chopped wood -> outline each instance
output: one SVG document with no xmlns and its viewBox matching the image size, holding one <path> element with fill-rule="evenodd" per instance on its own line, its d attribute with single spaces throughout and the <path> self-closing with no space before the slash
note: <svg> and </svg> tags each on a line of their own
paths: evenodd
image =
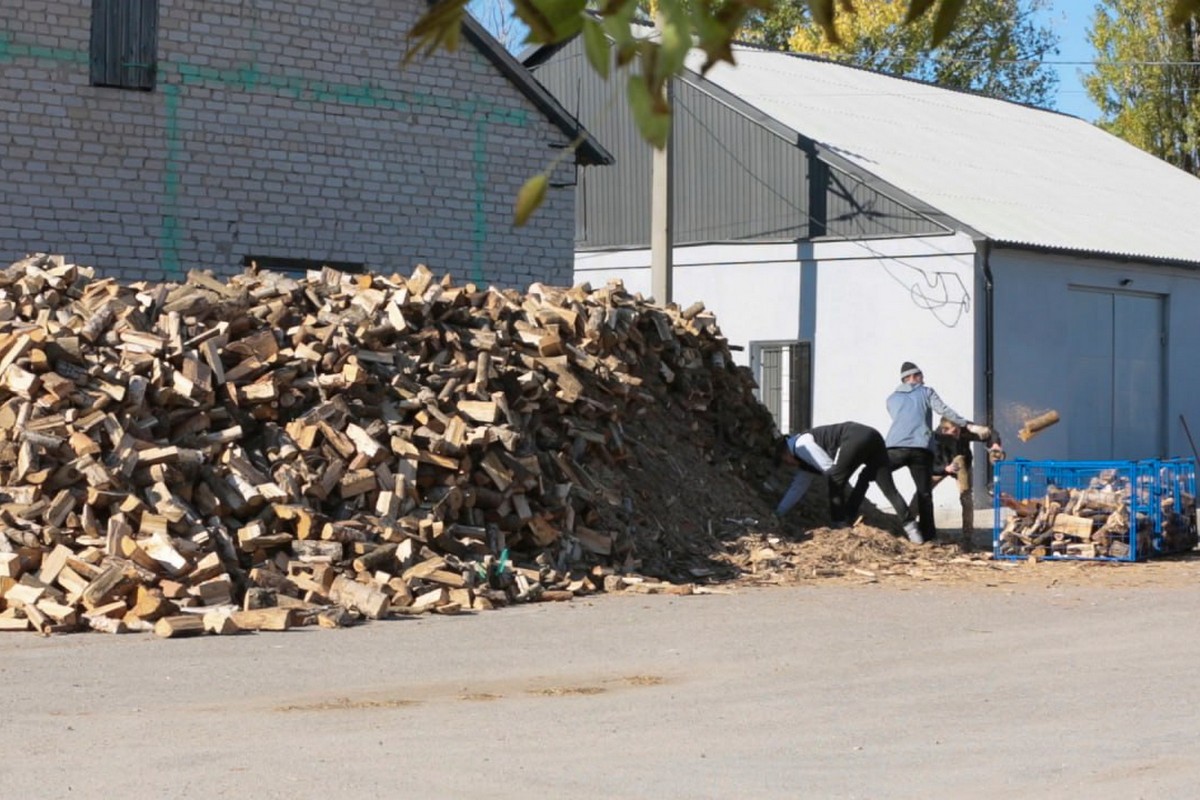
<svg viewBox="0 0 1200 800">
<path fill-rule="evenodd" d="M 202 617 L 203 626 L 206 632 L 219 635 L 231 635 L 239 632 L 243 629 L 235 622 L 232 612 L 225 610 L 215 610 L 205 613 Z"/>
<path fill-rule="evenodd" d="M 203 617 L 195 614 L 185 614 L 160 618 L 154 625 L 154 631 L 157 636 L 164 638 L 174 638 L 204 634 L 206 630 Z"/>
<path fill-rule="evenodd" d="M 725 463 L 740 470 L 739 453 L 768 453 L 774 424 L 704 308 L 657 307 L 615 282 L 601 288 L 532 286 L 526 296 L 506 289 L 457 286 L 420 265 L 410 276 L 345 276 L 329 268 L 297 280 L 254 269 L 227 281 L 194 269 L 183 284 L 121 284 L 74 265 L 51 285 L 46 276 L 62 258 L 36 254 L 0 274 L 0 456 L 0 578 L 9 606 L 34 609 L 11 625 L 45 631 L 72 624 L 105 630 L 156 628 L 170 636 L 203 632 L 179 609 L 264 606 L 269 598 L 340 603 L 346 614 L 327 613 L 327 624 L 344 624 L 357 610 L 374 619 L 400 608 L 457 610 L 556 597 L 569 589 L 568 571 L 602 564 L 631 569 L 646 558 L 666 569 L 690 547 L 658 532 L 635 506 L 645 475 L 669 462 L 655 459 L 639 464 L 625 425 L 640 425 L 641 415 L 676 408 L 685 438 L 703 439 L 709 460 L 718 437 L 738 444 Z M 288 577 L 293 560 L 305 568 Z M 516 577 L 516 562 L 532 571 Z M 622 477 L 625 462 L 639 470 Z"/>
<path fill-rule="evenodd" d="M 1045 429 L 1058 422 L 1060 418 L 1057 411 L 1051 410 L 1039 415 L 1025 421 L 1022 427 L 1018 432 L 1018 436 L 1023 442 L 1028 441 Z"/>
<path fill-rule="evenodd" d="M 282 631 L 290 629 L 294 624 L 294 615 L 292 609 L 276 607 L 248 610 L 234 611 L 231 616 L 233 621 L 239 629 L 250 631 Z"/>
<path fill-rule="evenodd" d="M 380 619 L 387 615 L 390 604 L 390 600 L 387 595 L 375 588 L 355 581 L 343 576 L 337 576 L 330 588 L 330 598 L 335 602 L 360 611 L 372 619 Z"/>
</svg>

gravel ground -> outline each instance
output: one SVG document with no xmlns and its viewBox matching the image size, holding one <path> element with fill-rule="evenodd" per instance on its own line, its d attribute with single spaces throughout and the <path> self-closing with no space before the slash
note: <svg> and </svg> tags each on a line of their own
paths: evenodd
<svg viewBox="0 0 1200 800">
<path fill-rule="evenodd" d="M 996 579 L 966 583 L 923 580 L 816 584 L 685 597 L 622 594 L 464 616 L 401 619 L 337 631 L 309 630 L 163 641 L 148 635 L 0 636 L 0 711 L 8 746 L 0 770 L 5 796 L 34 798 L 191 797 L 421 797 L 794 798 L 1193 797 L 1200 778 L 1194 746 L 1200 714 L 1188 681 L 1200 658 L 1199 591 L 1191 562 L 1089 571 L 1065 563 L 996 571 Z M 1135 577 L 1147 566 L 1159 568 L 1157 581 Z"/>
</svg>

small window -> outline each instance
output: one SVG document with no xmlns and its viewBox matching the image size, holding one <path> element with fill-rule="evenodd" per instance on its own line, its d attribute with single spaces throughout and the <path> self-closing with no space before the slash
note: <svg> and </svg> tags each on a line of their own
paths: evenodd
<svg viewBox="0 0 1200 800">
<path fill-rule="evenodd" d="M 770 411 L 780 432 L 791 433 L 808 429 L 812 423 L 811 342 L 752 342 L 750 346 L 751 367 L 758 386 L 758 398 Z"/>
<path fill-rule="evenodd" d="M 258 269 L 281 273 L 296 277 L 305 277 L 309 271 L 320 271 L 327 268 L 350 274 L 361 274 L 366 272 L 366 265 L 359 262 L 350 262 L 323 260 L 301 259 L 266 256 L 246 255 L 242 261 L 243 268 L 253 266 Z"/>
<path fill-rule="evenodd" d="M 90 55 L 90 81 L 92 85 L 144 90 L 154 90 L 156 75 L 158 13 L 158 0 L 92 0 L 92 21 Z"/>
</svg>

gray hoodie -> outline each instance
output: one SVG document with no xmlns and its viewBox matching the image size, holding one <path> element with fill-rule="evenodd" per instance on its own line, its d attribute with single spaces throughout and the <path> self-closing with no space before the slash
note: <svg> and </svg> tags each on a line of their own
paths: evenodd
<svg viewBox="0 0 1200 800">
<path fill-rule="evenodd" d="M 968 420 L 946 405 L 932 388 L 922 383 L 903 383 L 887 398 L 887 407 L 892 423 L 885 438 L 887 448 L 922 448 L 934 450 L 935 442 L 932 427 L 932 413 L 935 412 L 961 426 L 968 425 Z"/>
</svg>

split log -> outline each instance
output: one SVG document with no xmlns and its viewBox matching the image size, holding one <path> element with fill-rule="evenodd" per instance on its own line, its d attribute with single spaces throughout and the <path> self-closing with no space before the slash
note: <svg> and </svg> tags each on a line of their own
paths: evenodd
<svg viewBox="0 0 1200 800">
<path fill-rule="evenodd" d="M 1029 440 L 1046 428 L 1057 423 L 1060 419 L 1059 415 L 1057 411 L 1052 410 L 1025 421 L 1022 427 L 1018 432 L 1018 436 L 1023 442 Z"/>
<path fill-rule="evenodd" d="M 387 615 L 390 605 L 390 600 L 387 595 L 375 588 L 354 581 L 344 576 L 337 576 L 330 588 L 330 598 L 335 602 L 360 611 L 371 619 L 381 619 Z"/>
<path fill-rule="evenodd" d="M 186 614 L 160 618 L 155 624 L 154 631 L 157 636 L 164 638 L 174 638 L 204 634 L 206 630 L 203 617 L 195 614 Z"/>
<path fill-rule="evenodd" d="M 234 611 L 231 616 L 233 621 L 239 629 L 250 631 L 282 631 L 290 629 L 294 623 L 293 609 L 276 607 L 251 610 Z"/>
</svg>

